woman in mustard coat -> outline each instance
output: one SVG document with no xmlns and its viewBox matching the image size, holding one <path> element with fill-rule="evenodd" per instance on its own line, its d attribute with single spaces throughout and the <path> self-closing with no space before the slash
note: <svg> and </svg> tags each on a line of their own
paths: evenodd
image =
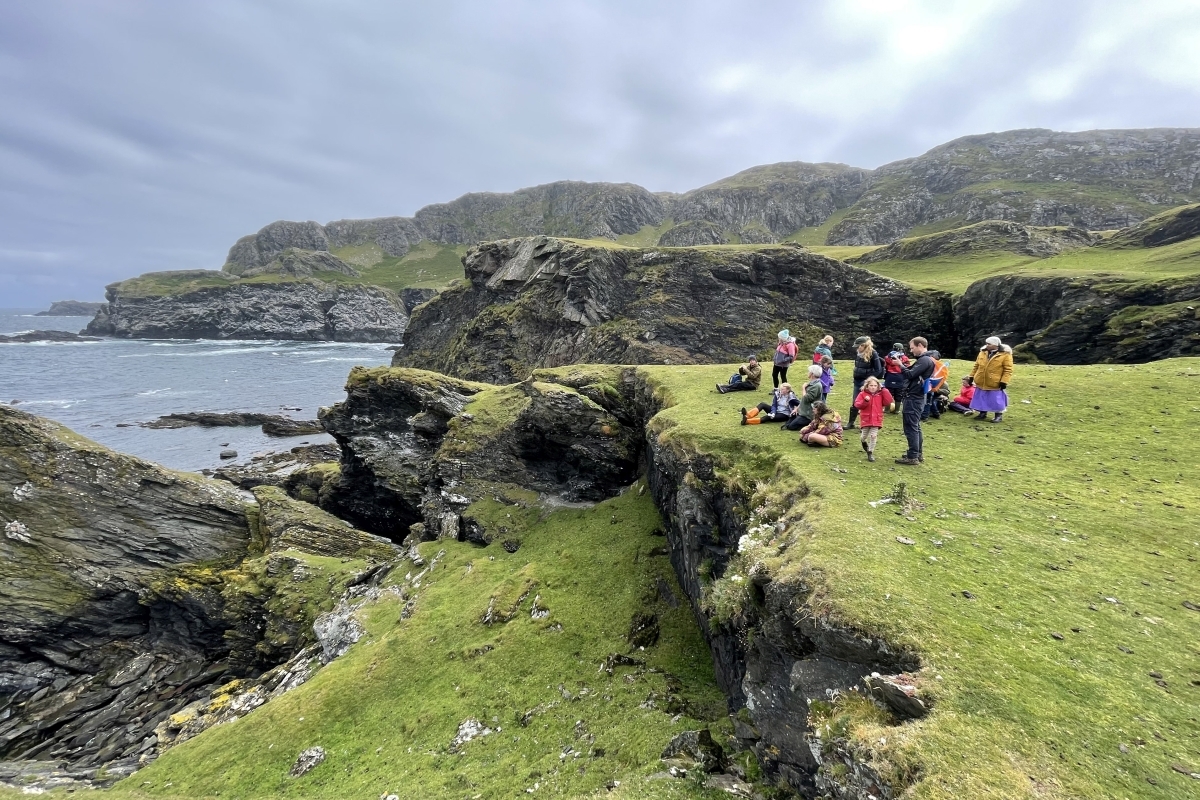
<svg viewBox="0 0 1200 800">
<path fill-rule="evenodd" d="M 980 350 L 969 378 L 975 389 L 971 402 L 970 409 L 977 412 L 976 420 L 985 420 L 988 412 L 994 412 L 993 424 L 1001 422 L 1008 403 L 1006 390 L 1013 373 L 1012 347 L 1003 345 L 999 337 L 994 336 L 986 338 L 984 347 Z"/>
</svg>

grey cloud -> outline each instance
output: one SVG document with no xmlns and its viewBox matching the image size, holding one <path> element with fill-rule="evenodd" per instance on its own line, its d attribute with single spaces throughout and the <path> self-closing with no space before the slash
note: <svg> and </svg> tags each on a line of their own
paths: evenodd
<svg viewBox="0 0 1200 800">
<path fill-rule="evenodd" d="M 685 191 L 763 162 L 834 160 L 867 167 L 916 154 L 959 135 L 1017 127 L 1137 127 L 1200 124 L 1200 76 L 1170 84 L 1138 65 L 1157 44 L 1153 36 L 1127 41 L 1115 56 L 1098 59 L 1090 48 L 1097 33 L 1124 36 L 1103 26 L 1115 3 L 1000 3 L 984 25 L 934 59 L 891 63 L 884 27 L 866 11 L 846 25 L 834 24 L 849 3 L 467 2 L 428 4 L 309 0 L 183 3 L 46 1 L 0 4 L 0 306 L 44 304 L 58 298 L 97 299 L 105 283 L 152 269 L 218 267 L 233 240 L 277 218 L 318 220 L 400 214 L 471 191 L 505 191 L 558 179 L 632 181 L 654 190 Z M 1065 66 L 1084 65 L 1084 72 L 1066 95 L 1049 101 L 1030 92 L 1031 84 Z M 1200 24 L 1185 10 L 1158 23 L 1173 29 Z M 744 70 L 750 82 L 724 90 L 720 80 Z M 876 85 L 896 86 L 886 97 L 871 89 Z"/>
</svg>

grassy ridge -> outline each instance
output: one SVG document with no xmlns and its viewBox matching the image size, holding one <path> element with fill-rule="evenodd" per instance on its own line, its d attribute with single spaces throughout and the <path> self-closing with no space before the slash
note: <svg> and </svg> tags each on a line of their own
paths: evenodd
<svg viewBox="0 0 1200 800">
<path fill-rule="evenodd" d="M 819 581 L 818 603 L 825 613 L 916 649 L 927 665 L 923 679 L 935 699 L 935 712 L 924 721 L 886 730 L 865 722 L 854 735 L 895 775 L 921 774 L 908 798 L 1122 797 L 1175 799 L 1200 796 L 1198 781 L 1172 770 L 1173 763 L 1200 772 L 1200 613 L 1182 606 L 1200 596 L 1196 512 L 1200 507 L 1200 466 L 1191 438 L 1200 417 L 1200 359 L 1179 359 L 1138 366 L 1019 367 L 1011 389 L 1014 406 L 1001 426 L 950 416 L 926 425 L 926 466 L 916 468 L 893 465 L 904 446 L 897 416 L 887 416 L 877 464 L 869 464 L 853 437 L 839 450 L 811 450 L 772 426 L 740 427 L 736 408 L 752 399 L 697 390 L 723 378 L 729 367 L 644 368 L 678 404 L 659 415 L 664 434 L 721 457 L 735 478 L 759 489 L 759 499 L 784 495 L 800 477 L 812 490 L 792 547 L 767 559 L 780 576 L 801 574 Z M 871 506 L 867 503 L 888 496 L 903 481 L 921 507 Z M 849 386 L 838 384 L 833 403 L 846 412 Z M 720 580 L 711 590 L 719 598 L 728 588 Z"/>
</svg>

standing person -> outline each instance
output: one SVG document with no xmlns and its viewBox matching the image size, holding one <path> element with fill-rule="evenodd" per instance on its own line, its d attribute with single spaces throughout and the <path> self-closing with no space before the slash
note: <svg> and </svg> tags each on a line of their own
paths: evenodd
<svg viewBox="0 0 1200 800">
<path fill-rule="evenodd" d="M 860 411 L 854 404 L 863 388 L 866 378 L 873 377 L 882 380 L 885 374 L 885 370 L 882 358 L 875 350 L 871 339 L 866 336 L 860 336 L 855 341 L 856 353 L 854 361 L 852 380 L 853 380 L 852 405 L 849 415 L 849 422 L 846 429 L 854 429 L 856 420 L 859 415 Z"/>
<path fill-rule="evenodd" d="M 767 422 L 787 422 L 792 415 L 792 411 L 798 404 L 798 399 L 789 384 L 785 382 L 773 390 L 772 403 L 761 403 L 755 408 L 748 411 L 744 406 L 741 410 L 743 425 L 755 425 Z M 792 401 L 797 401 L 794 405 Z"/>
<path fill-rule="evenodd" d="M 925 402 L 924 381 L 933 374 L 935 367 L 934 361 L 929 353 L 927 340 L 923 337 L 914 337 L 909 344 L 909 349 L 915 358 L 910 366 L 903 368 L 901 373 L 908 381 L 905 391 L 903 407 L 903 430 L 908 443 L 908 450 L 902 458 L 896 459 L 896 464 L 909 465 L 916 465 L 924 462 L 921 420 Z"/>
<path fill-rule="evenodd" d="M 799 402 L 795 413 L 784 427 L 789 430 L 796 431 L 806 426 L 812 421 L 814 404 L 821 401 L 822 383 L 821 378 L 822 370 L 819 365 L 813 364 L 808 367 L 808 380 L 799 396 Z"/>
<path fill-rule="evenodd" d="M 1001 422 L 1008 403 L 1006 390 L 1013 372 L 1012 347 L 1002 344 L 1000 337 L 992 336 L 985 339 L 985 344 L 978 355 L 973 369 L 969 377 L 976 390 L 970 404 L 970 410 L 978 412 L 976 419 L 985 420 L 988 412 L 994 412 L 993 423 Z"/>
<path fill-rule="evenodd" d="M 739 367 L 737 375 L 733 376 L 728 384 L 716 384 L 716 390 L 722 394 L 732 391 L 757 391 L 761 380 L 761 368 L 755 355 L 751 355 L 745 365 Z M 732 379 L 737 377 L 739 380 Z"/>
<path fill-rule="evenodd" d="M 821 357 L 829 357 L 832 361 L 832 347 L 834 343 L 834 338 L 830 335 L 825 335 L 818 343 L 815 347 L 812 360 L 814 364 L 820 364 Z"/>
<path fill-rule="evenodd" d="M 902 370 L 910 364 L 908 357 L 903 351 L 903 345 L 898 342 L 893 344 L 892 349 L 883 359 L 885 367 L 884 385 L 892 394 L 895 402 L 898 406 L 903 404 L 908 381 L 903 375 Z"/>
<path fill-rule="evenodd" d="M 778 389 L 781 383 L 787 383 L 787 368 L 796 360 L 797 352 L 794 338 L 791 338 L 789 329 L 784 329 L 778 332 L 777 346 L 774 352 L 772 378 L 774 387 Z"/>
<path fill-rule="evenodd" d="M 879 433 L 882 427 L 885 408 L 892 406 L 893 400 L 891 393 L 883 387 L 879 379 L 872 375 L 864 380 L 860 391 L 855 397 L 853 404 L 855 412 L 862 412 L 862 425 L 860 440 L 869 462 L 875 462 L 874 453 Z"/>
<path fill-rule="evenodd" d="M 820 363 L 822 370 L 822 384 L 823 388 L 821 402 L 827 402 L 828 395 L 832 392 L 837 372 L 833 365 L 832 359 L 827 356 L 822 356 Z"/>
</svg>

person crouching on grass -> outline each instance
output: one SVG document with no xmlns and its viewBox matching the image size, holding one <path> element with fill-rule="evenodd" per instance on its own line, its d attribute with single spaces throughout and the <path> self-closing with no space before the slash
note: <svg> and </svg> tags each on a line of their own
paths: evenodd
<svg viewBox="0 0 1200 800">
<path fill-rule="evenodd" d="M 816 401 L 813 405 L 813 417 L 811 422 L 800 431 L 800 442 L 813 447 L 840 447 L 843 440 L 843 426 L 839 413 L 829 408 L 823 401 Z"/>
<path fill-rule="evenodd" d="M 854 408 L 860 413 L 861 429 L 860 439 L 863 450 L 867 452 L 867 459 L 870 463 L 875 461 L 874 453 L 877 443 L 879 433 L 882 427 L 885 407 L 889 410 L 894 409 L 894 402 L 891 394 L 876 377 L 870 376 L 864 380 L 862 390 L 854 400 Z"/>
</svg>

